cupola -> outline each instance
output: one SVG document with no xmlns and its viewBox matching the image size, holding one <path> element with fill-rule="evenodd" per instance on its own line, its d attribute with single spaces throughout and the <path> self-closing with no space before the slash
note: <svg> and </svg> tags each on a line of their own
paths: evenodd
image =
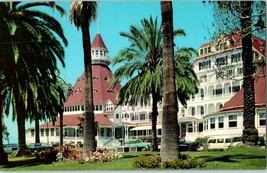
<svg viewBox="0 0 267 173">
<path fill-rule="evenodd" d="M 93 64 L 97 64 L 106 65 L 108 66 L 111 62 L 110 58 L 108 56 L 108 49 L 107 49 L 103 40 L 100 34 L 101 33 L 97 33 L 97 34 L 94 39 L 91 46 L 92 63 Z"/>
</svg>

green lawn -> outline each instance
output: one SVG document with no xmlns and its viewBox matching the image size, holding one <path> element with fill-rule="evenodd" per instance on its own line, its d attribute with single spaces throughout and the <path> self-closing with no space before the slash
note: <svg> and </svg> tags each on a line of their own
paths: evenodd
<svg viewBox="0 0 267 173">
<path fill-rule="evenodd" d="M 225 151 L 193 152 L 182 152 L 182 154 L 186 154 L 192 157 L 206 159 L 207 167 L 200 169 L 209 170 L 258 170 L 266 168 L 266 149 L 258 148 L 249 148 L 239 147 L 237 148 L 233 148 Z M 11 157 L 9 158 L 10 164 L 6 166 L 0 166 L 0 171 L 4 170 L 15 171 L 19 171 L 36 170 L 34 171 L 43 170 L 142 170 L 132 166 L 132 163 L 135 158 L 142 154 L 147 154 L 152 155 L 159 154 L 159 152 L 130 152 L 126 153 L 123 153 L 123 158 L 110 162 L 91 164 L 79 164 L 73 161 L 52 163 L 43 163 L 38 161 L 31 157 L 18 157 L 20 158 Z"/>
</svg>

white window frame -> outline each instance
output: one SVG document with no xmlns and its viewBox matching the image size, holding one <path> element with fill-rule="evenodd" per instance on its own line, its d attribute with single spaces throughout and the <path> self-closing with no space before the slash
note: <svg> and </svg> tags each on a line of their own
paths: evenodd
<svg viewBox="0 0 267 173">
<path fill-rule="evenodd" d="M 230 114 L 232 115 L 228 115 L 228 126 L 229 128 L 233 128 L 238 127 L 237 120 L 237 119 L 238 118 L 236 114 Z M 230 126 L 231 121 L 232 122 L 236 122 L 236 126 Z M 230 116 L 236 117 L 236 118 L 235 118 L 231 120 L 230 121 Z"/>
<path fill-rule="evenodd" d="M 211 129 L 216 129 L 216 118 L 214 117 L 210 117 L 209 120 L 210 124 L 209 122 L 210 128 Z M 214 127 L 211 126 L 214 125 Z M 210 121 L 213 120 L 215 121 Z"/>
<path fill-rule="evenodd" d="M 266 125 L 266 113 L 264 112 L 260 112 L 257 114 L 259 114 L 259 126 L 267 126 Z M 264 125 L 260 125 L 262 124 L 260 122 L 263 121 L 265 122 L 265 124 Z M 261 115 L 265 115 L 264 116 L 262 119 Z"/>
</svg>

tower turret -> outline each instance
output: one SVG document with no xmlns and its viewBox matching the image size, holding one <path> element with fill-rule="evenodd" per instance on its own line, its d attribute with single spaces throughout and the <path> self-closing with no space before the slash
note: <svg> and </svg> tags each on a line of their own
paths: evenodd
<svg viewBox="0 0 267 173">
<path fill-rule="evenodd" d="M 92 63 L 93 64 L 98 64 L 107 65 L 107 66 L 111 63 L 111 59 L 108 56 L 108 49 L 107 49 L 103 40 L 100 34 L 101 33 L 97 33 L 97 34 L 94 39 L 91 46 Z"/>
</svg>

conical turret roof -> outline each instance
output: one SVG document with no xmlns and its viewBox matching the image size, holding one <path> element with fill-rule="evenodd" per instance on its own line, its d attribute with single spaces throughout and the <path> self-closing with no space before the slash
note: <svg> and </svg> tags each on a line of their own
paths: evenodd
<svg viewBox="0 0 267 173">
<path fill-rule="evenodd" d="M 100 34 L 101 33 L 97 33 L 92 43 L 91 48 L 100 48 L 108 50 L 107 49 L 107 48 Z"/>
</svg>

